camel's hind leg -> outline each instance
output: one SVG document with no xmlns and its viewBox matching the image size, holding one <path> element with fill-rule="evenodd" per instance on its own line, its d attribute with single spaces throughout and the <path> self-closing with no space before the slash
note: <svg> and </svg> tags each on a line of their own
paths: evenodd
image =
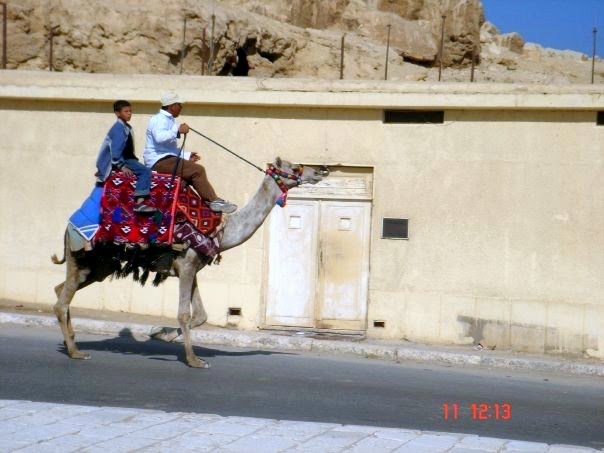
<svg viewBox="0 0 604 453">
<path fill-rule="evenodd" d="M 71 323 L 71 319 L 69 307 L 68 306 L 67 315 L 67 328 L 69 336 L 73 341 L 75 337 L 75 333 L 74 331 Z M 65 281 L 54 288 L 58 301 L 61 296 L 63 289 L 65 286 Z M 55 315 L 56 313 L 56 307 L 55 310 Z M 61 322 L 59 319 L 59 323 Z"/>
<path fill-rule="evenodd" d="M 179 283 L 180 291 L 179 299 L 178 320 L 182 330 L 187 365 L 196 368 L 209 368 L 209 363 L 196 356 L 193 350 L 190 331 L 191 327 L 191 306 L 195 277 L 195 267 L 189 264 L 185 263 L 183 268 L 179 269 Z"/>
<path fill-rule="evenodd" d="M 193 280 L 192 308 L 191 329 L 200 326 L 206 322 L 208 317 L 206 312 L 203 306 L 203 303 L 200 294 L 196 276 L 195 276 Z"/>
<path fill-rule="evenodd" d="M 54 288 L 59 298 L 53 308 L 63 334 L 66 348 L 70 357 L 74 359 L 90 359 L 90 354 L 79 351 L 75 342 L 75 333 L 72 326 L 69 306 L 73 298 L 76 291 L 80 288 L 81 277 L 86 280 L 87 271 L 78 268 L 77 263 L 75 259 L 67 249 L 66 252 L 66 263 L 67 269 L 65 281 Z"/>
</svg>

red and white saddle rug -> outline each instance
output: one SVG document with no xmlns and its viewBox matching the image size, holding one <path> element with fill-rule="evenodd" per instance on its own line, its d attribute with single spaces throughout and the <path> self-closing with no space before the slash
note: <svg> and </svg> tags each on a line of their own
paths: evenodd
<svg viewBox="0 0 604 453">
<path fill-rule="evenodd" d="M 143 244 L 171 244 L 175 242 L 174 229 L 177 224 L 189 223 L 199 232 L 206 236 L 211 234 L 221 224 L 222 214 L 211 211 L 206 203 L 184 182 L 176 176 L 171 184 L 172 175 L 152 172 L 150 197 L 145 201 L 147 205 L 157 208 L 157 213 L 150 215 L 133 213 L 136 176 L 128 176 L 115 170 L 105 182 L 101 203 L 101 225 L 94 241 Z M 177 193 L 178 197 L 173 196 Z"/>
</svg>

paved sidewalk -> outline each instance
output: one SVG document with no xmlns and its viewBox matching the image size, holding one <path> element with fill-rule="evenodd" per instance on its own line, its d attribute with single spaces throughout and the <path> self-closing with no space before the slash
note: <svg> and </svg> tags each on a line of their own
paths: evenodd
<svg viewBox="0 0 604 453">
<path fill-rule="evenodd" d="M 507 368 L 597 376 L 604 376 L 604 361 L 596 359 L 568 358 L 564 357 L 522 354 L 507 351 L 475 350 L 473 346 L 447 346 L 423 345 L 407 342 L 392 342 L 340 337 L 323 337 L 304 332 L 262 331 L 241 331 L 204 325 L 192 331 L 192 339 L 195 344 L 201 346 L 215 345 L 272 350 L 291 350 L 335 354 L 346 354 L 392 361 L 414 361 L 456 365 L 481 366 L 495 368 Z M 153 326 L 177 326 L 176 320 L 148 316 L 72 308 L 73 312 L 72 319 L 76 331 L 101 334 L 117 335 L 121 332 L 129 331 L 134 335 L 144 337 L 149 335 Z M 5 323 L 28 325 L 56 326 L 56 319 L 50 311 L 51 307 L 32 304 L 24 304 L 0 300 L 0 324 Z"/>
<path fill-rule="evenodd" d="M 454 453 L 499 452 L 535 452 L 562 453 L 599 451 L 590 448 L 500 439 L 461 434 L 363 426 L 291 421 L 243 417 L 224 417 L 212 414 L 178 413 L 139 409 L 69 405 L 8 400 L 0 400 L 0 451 L 25 453 L 68 452 L 112 453 L 137 451 L 154 452 L 188 451 L 203 452 L 315 452 L 319 453 L 338 452 L 356 452 L 360 453 L 391 452 L 427 453 L 446 452 Z"/>
</svg>

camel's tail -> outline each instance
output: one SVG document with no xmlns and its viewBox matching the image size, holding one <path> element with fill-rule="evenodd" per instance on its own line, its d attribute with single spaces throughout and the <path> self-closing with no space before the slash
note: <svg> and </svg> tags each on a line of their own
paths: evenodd
<svg viewBox="0 0 604 453">
<path fill-rule="evenodd" d="M 65 258 L 65 254 L 64 256 L 60 261 L 55 253 L 51 257 L 52 262 L 55 264 L 59 265 L 65 263 L 66 259 Z"/>
<path fill-rule="evenodd" d="M 52 262 L 55 264 L 60 265 L 64 263 L 65 263 L 66 259 L 67 249 L 67 230 L 64 235 L 64 255 L 63 257 L 60 261 L 55 253 L 51 257 Z"/>
</svg>

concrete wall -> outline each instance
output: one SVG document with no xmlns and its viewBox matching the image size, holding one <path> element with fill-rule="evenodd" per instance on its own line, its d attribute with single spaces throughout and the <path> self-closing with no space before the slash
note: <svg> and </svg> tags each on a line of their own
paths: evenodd
<svg viewBox="0 0 604 453">
<path fill-rule="evenodd" d="M 367 334 L 372 337 L 446 343 L 473 343 L 533 352 L 584 352 L 604 358 L 604 126 L 596 126 L 596 111 L 604 109 L 604 87 L 587 86 L 558 87 L 462 84 L 409 84 L 374 82 L 329 82 L 277 79 L 264 80 L 181 76 L 122 76 L 0 71 L 1 146 L 0 183 L 0 298 L 53 304 L 53 286 L 62 281 L 64 268 L 50 263 L 49 256 L 62 250 L 62 233 L 67 219 L 91 190 L 97 149 L 114 118 L 110 102 L 119 97 L 133 101 L 136 146 L 141 157 L 147 120 L 158 108 L 157 98 L 167 89 L 176 89 L 189 101 L 181 119 L 261 165 L 278 155 L 296 162 L 353 165 L 374 167 L 374 187 Z M 200 275 L 202 293 L 211 323 L 253 329 L 262 324 L 262 292 L 266 237 L 262 228 L 247 244 L 226 253 L 222 265 L 204 269 Z M 84 289 L 74 299 L 75 306 L 173 316 L 177 308 L 177 283 L 173 278 L 160 288 L 142 287 L 130 281 L 107 282 Z M 260 184 L 261 174 L 198 137 L 190 135 L 186 149 L 200 152 L 219 194 L 244 205 Z M 383 124 L 383 109 L 445 109 L 444 124 Z M 382 217 L 409 218 L 411 238 L 407 241 L 381 239 Z M 227 307 L 241 307 L 243 316 L 228 320 Z M 386 328 L 373 328 L 373 320 L 386 320 Z"/>
</svg>

